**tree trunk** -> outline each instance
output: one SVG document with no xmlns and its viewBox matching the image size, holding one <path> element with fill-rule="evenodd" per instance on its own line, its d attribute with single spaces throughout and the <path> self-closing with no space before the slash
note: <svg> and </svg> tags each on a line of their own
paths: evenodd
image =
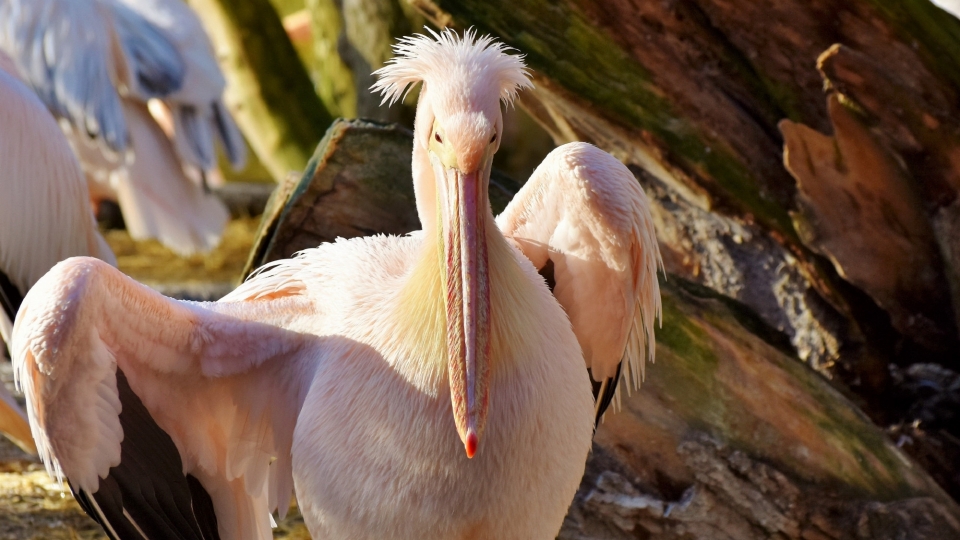
<svg viewBox="0 0 960 540">
<path fill-rule="evenodd" d="M 276 12 L 268 0 L 188 0 L 199 14 L 217 52 L 228 83 L 224 99 L 258 157 L 276 181 L 280 181 L 291 171 L 302 171 L 332 118 L 315 93 L 313 86 L 290 41 Z"/>
<path fill-rule="evenodd" d="M 586 474 L 559 537 L 567 539 L 697 538 L 703 540 L 858 538 L 948 539 L 960 536 L 960 507 L 919 467 L 900 450 L 851 403 L 815 372 L 796 360 L 791 342 L 744 305 L 673 273 L 663 283 L 664 325 L 657 333 L 657 359 L 640 391 L 624 399 L 621 413 L 608 413 L 598 431 Z M 410 174 L 412 134 L 406 129 L 360 121 L 338 121 L 330 128 L 301 179 L 292 181 L 270 201 L 249 269 L 339 236 L 352 237 L 381 232 L 400 234 L 418 228 Z M 490 191 L 492 206 L 499 212 L 519 186 L 496 173 Z"/>
<path fill-rule="evenodd" d="M 861 403 L 876 422 L 894 424 L 904 443 L 955 496 L 960 495 L 960 464 L 943 456 L 960 454 L 960 430 L 947 403 L 960 404 L 960 385 L 940 387 L 941 379 L 952 381 L 960 364 L 957 311 L 960 306 L 960 201 L 960 98 L 960 23 L 926 0 L 789 0 L 781 1 L 673 0 L 653 3 L 619 0 L 409 0 L 435 24 L 488 32 L 526 54 L 537 90 L 521 94 L 522 104 L 551 134 L 557 143 L 585 139 L 611 152 L 630 166 L 653 200 L 660 243 L 669 271 L 746 305 L 766 323 L 787 335 L 795 354 Z"/>
<path fill-rule="evenodd" d="M 330 112 L 336 116 L 350 118 L 357 117 L 357 93 L 352 71 L 342 58 L 338 51 L 343 29 L 343 22 L 337 0 L 307 0 L 306 4 L 311 16 L 312 41 L 314 60 L 311 68 L 317 92 Z"/>
</svg>

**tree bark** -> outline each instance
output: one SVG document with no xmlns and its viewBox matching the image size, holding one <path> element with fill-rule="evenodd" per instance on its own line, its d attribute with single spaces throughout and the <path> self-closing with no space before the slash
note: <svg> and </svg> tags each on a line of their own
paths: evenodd
<svg viewBox="0 0 960 540">
<path fill-rule="evenodd" d="M 258 157 L 276 181 L 282 180 L 289 172 L 302 170 L 332 119 L 317 96 L 309 77 L 286 34 L 278 15 L 268 0 L 189 0 L 190 4 L 200 15 L 206 29 L 212 40 L 228 83 L 224 99 Z"/>
<path fill-rule="evenodd" d="M 317 92 L 327 108 L 334 116 L 352 118 L 357 116 L 357 94 L 353 74 L 350 68 L 344 61 L 338 51 L 343 31 L 343 23 L 339 6 L 335 0 L 307 0 L 306 4 L 311 16 L 312 41 L 314 56 L 314 61 L 311 67 Z"/>
<path fill-rule="evenodd" d="M 790 340 L 740 303 L 673 273 L 663 283 L 663 326 L 657 333 L 657 364 L 648 367 L 647 379 L 640 391 L 623 399 L 621 412 L 607 414 L 596 435 L 585 477 L 558 537 L 568 539 L 697 538 L 701 540 L 783 538 L 787 539 L 858 538 L 948 539 L 960 536 L 960 508 L 934 481 L 822 377 L 797 360 Z M 352 237 L 383 232 L 399 234 L 418 228 L 410 171 L 411 133 L 402 128 L 359 121 L 339 121 L 331 127 L 302 178 L 289 184 L 270 204 L 251 268 L 339 236 Z M 498 174 L 491 185 L 491 200 L 496 212 L 504 206 L 518 186 Z"/>
</svg>

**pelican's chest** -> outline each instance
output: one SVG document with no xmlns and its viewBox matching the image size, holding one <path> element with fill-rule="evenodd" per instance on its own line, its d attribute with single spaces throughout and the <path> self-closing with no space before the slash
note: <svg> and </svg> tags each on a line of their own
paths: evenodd
<svg viewBox="0 0 960 540">
<path fill-rule="evenodd" d="M 425 393 L 408 382 L 374 351 L 361 348 L 350 359 L 319 373 L 306 399 L 294 440 L 294 471 L 299 501 L 311 533 L 318 538 L 461 539 L 471 531 L 484 531 L 477 538 L 516 539 L 553 538 L 579 483 L 592 438 L 593 401 L 584 369 L 535 370 L 492 379 L 487 422 L 476 457 L 468 460 L 454 424 L 449 392 L 444 384 L 436 394 Z"/>
<path fill-rule="evenodd" d="M 397 262 L 393 270 L 366 280 L 353 276 L 355 291 L 336 291 L 343 305 L 327 315 L 340 321 L 335 351 L 320 361 L 295 431 L 293 448 L 295 480 L 304 517 L 315 538 L 465 538 L 477 533 L 479 538 L 553 538 L 578 485 L 592 438 L 593 404 L 589 381 L 577 341 L 563 312 L 530 265 L 516 266 L 510 289 L 498 293 L 497 268 L 491 268 L 491 364 L 487 421 L 476 456 L 468 460 L 454 423 L 445 357 L 443 301 L 428 265 L 418 268 L 408 249 L 404 260 L 402 246 L 409 239 L 395 239 L 398 244 L 387 259 Z M 416 278 L 411 296 L 410 280 L 418 271 L 427 274 Z"/>
</svg>

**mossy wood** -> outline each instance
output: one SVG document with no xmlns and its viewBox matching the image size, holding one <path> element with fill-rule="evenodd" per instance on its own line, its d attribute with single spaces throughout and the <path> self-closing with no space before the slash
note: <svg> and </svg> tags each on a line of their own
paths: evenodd
<svg viewBox="0 0 960 540">
<path fill-rule="evenodd" d="M 598 431 L 586 475 L 559 537 L 568 539 L 693 538 L 704 540 L 735 538 L 888 538 L 892 531 L 907 534 L 901 538 L 953 538 L 960 533 L 960 509 L 919 466 L 897 448 L 858 409 L 818 375 L 795 358 L 790 340 L 738 302 L 672 274 L 663 284 L 664 317 L 658 338 L 657 362 L 647 370 L 647 379 L 640 391 L 624 399 L 621 413 L 608 414 Z M 302 178 L 277 193 L 268 208 L 254 257 L 258 265 L 340 236 L 406 232 L 417 227 L 410 172 L 411 133 L 401 128 L 360 121 L 337 121 L 329 130 Z M 499 175 L 491 185 L 492 204 L 499 211 L 519 186 Z"/>
</svg>

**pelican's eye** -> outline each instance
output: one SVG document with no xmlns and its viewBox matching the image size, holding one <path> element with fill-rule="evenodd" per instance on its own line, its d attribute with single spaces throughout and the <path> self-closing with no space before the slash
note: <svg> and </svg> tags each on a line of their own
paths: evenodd
<svg viewBox="0 0 960 540">
<path fill-rule="evenodd" d="M 490 143 L 494 143 L 495 142 L 497 138 L 497 134 L 495 132 L 490 140 Z"/>
<path fill-rule="evenodd" d="M 443 144 L 443 141 L 439 133 L 440 132 L 435 132 L 435 139 L 438 143 Z"/>
</svg>

